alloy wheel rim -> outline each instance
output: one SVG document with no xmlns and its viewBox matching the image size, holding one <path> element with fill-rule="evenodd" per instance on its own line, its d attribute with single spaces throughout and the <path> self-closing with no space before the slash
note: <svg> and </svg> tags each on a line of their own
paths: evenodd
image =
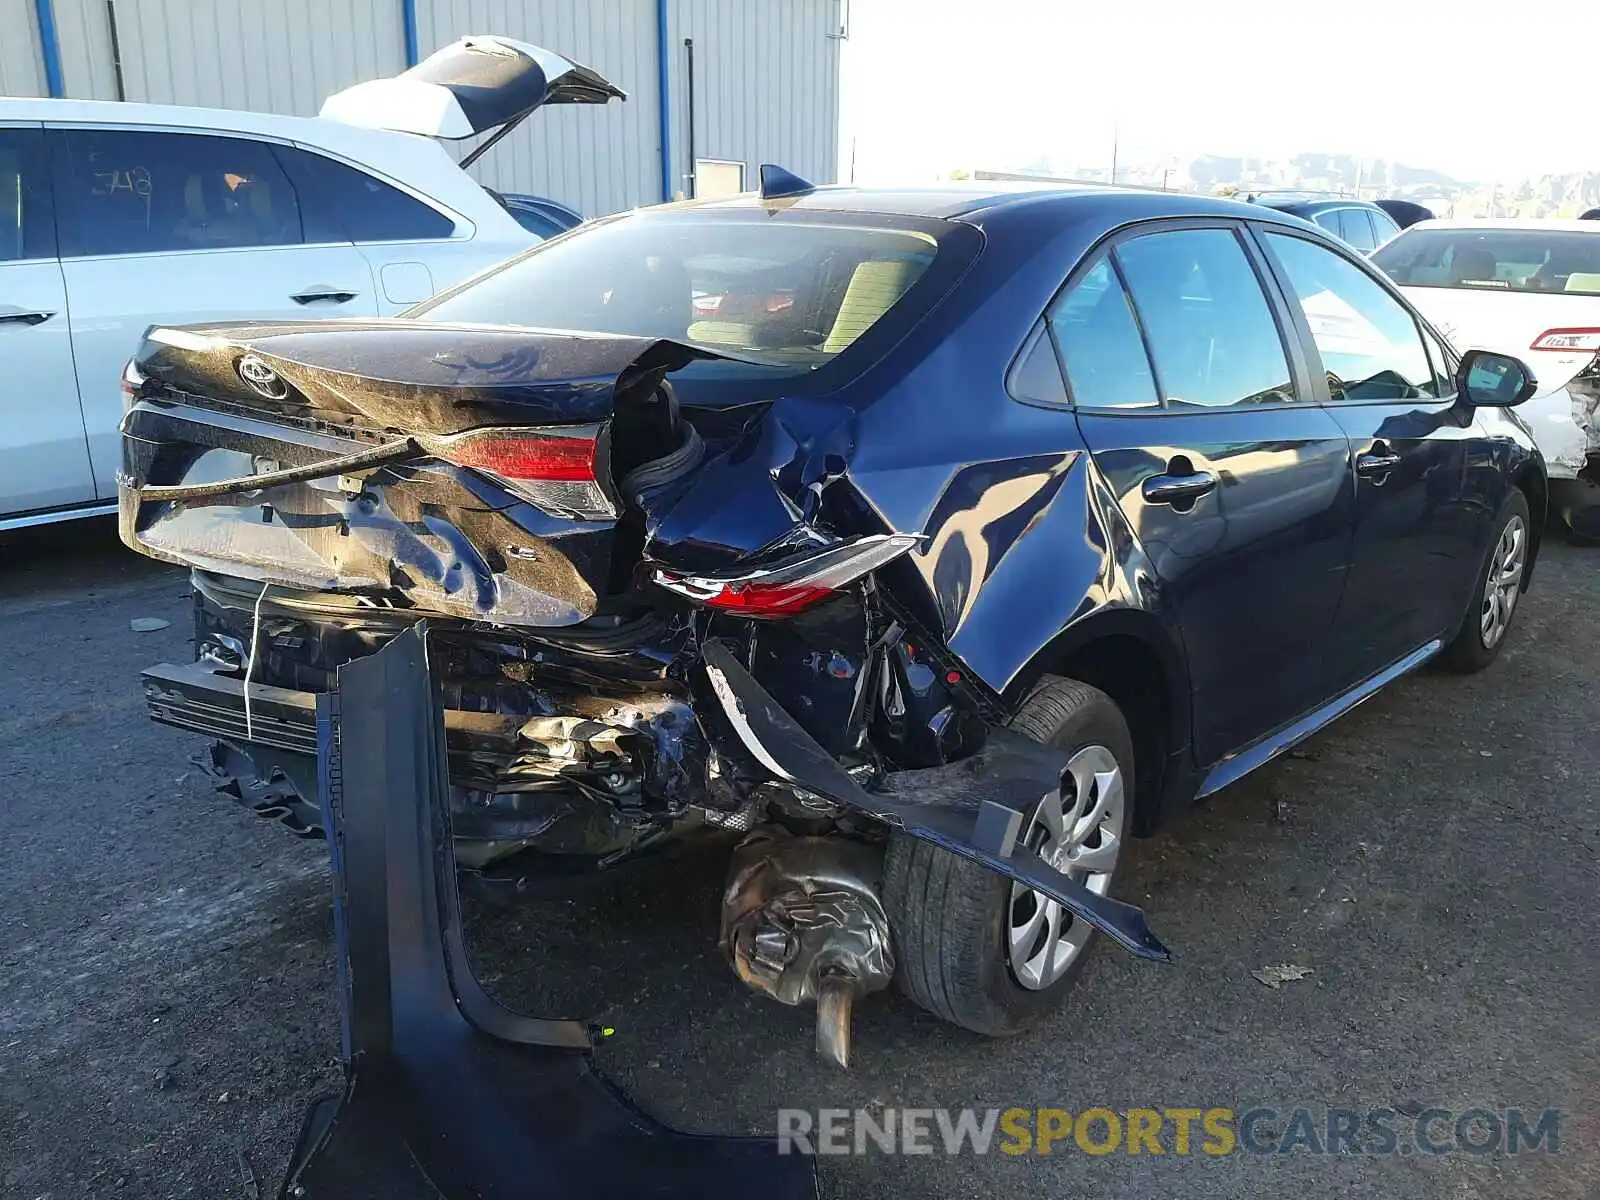
<svg viewBox="0 0 1600 1200">
<path fill-rule="evenodd" d="M 1493 649 L 1507 632 L 1519 596 L 1526 555 L 1527 527 L 1521 516 L 1513 516 L 1504 528 L 1492 555 L 1480 609 L 1480 634 L 1483 647 Z"/>
<path fill-rule="evenodd" d="M 1063 772 L 1060 788 L 1042 798 L 1023 836 L 1023 841 L 1052 866 L 1084 884 L 1090 891 L 1103 895 L 1109 890 L 1121 848 L 1126 799 L 1123 775 L 1114 755 L 1104 746 L 1091 745 L 1076 751 Z M 1007 910 L 1006 933 L 1008 964 L 1019 985 L 1030 990 L 1042 990 L 1057 982 L 1083 953 L 1092 931 L 1088 924 L 1066 912 L 1060 904 L 1023 885 L 1013 883 Z"/>
</svg>

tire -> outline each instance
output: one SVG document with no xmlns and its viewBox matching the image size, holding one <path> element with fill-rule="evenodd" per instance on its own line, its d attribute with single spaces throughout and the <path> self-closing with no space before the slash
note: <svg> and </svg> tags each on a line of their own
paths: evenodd
<svg viewBox="0 0 1600 1200">
<path fill-rule="evenodd" d="M 1460 628 L 1444 650 L 1442 660 L 1447 667 L 1461 673 L 1471 673 L 1483 670 L 1495 660 L 1508 637 L 1526 573 L 1532 531 L 1527 500 L 1520 490 L 1513 489 L 1502 505 L 1494 526 L 1495 531 L 1477 571 Z M 1504 559 L 1508 543 L 1519 526 L 1521 531 L 1516 550 L 1515 578 L 1509 586 L 1501 585 L 1497 601 L 1490 598 L 1489 575 L 1495 570 L 1503 580 L 1508 578 Z M 1488 629 L 1490 603 L 1499 604 L 1499 614 Z"/>
<path fill-rule="evenodd" d="M 1012 1036 L 1032 1027 L 1058 1007 L 1081 972 L 1095 936 L 1093 930 L 1061 912 L 1061 929 L 1073 946 L 1064 968 L 1047 952 L 1030 961 L 1042 967 L 1029 986 L 1023 984 L 1007 942 L 1013 925 L 1036 912 L 1019 893 L 1037 903 L 1036 894 L 972 861 L 896 830 L 891 832 L 886 856 L 883 897 L 890 923 L 898 989 L 926 1011 L 973 1032 L 994 1037 Z M 1111 798 L 1115 788 L 1100 789 L 1112 759 L 1120 774 L 1121 802 L 1085 840 L 1085 847 L 1105 851 L 1108 834 L 1121 850 L 1129 836 L 1134 798 L 1134 755 L 1128 726 L 1116 704 L 1098 688 L 1048 675 L 1030 692 L 1010 727 L 1039 741 L 1073 752 L 1074 760 L 1093 770 L 1093 796 Z M 1108 890 L 1116 868 L 1113 862 L 1109 871 L 1089 876 L 1100 890 Z M 1036 842 L 1046 833 L 1035 814 L 1024 835 Z"/>
</svg>

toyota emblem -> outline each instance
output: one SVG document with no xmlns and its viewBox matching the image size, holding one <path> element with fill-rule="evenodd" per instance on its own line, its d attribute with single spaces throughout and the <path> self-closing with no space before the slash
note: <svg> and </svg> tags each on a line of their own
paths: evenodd
<svg viewBox="0 0 1600 1200">
<path fill-rule="evenodd" d="M 264 360 L 253 354 L 246 354 L 237 363 L 236 370 L 243 381 L 257 393 L 270 400 L 281 400 L 288 396 L 288 385 Z"/>
</svg>

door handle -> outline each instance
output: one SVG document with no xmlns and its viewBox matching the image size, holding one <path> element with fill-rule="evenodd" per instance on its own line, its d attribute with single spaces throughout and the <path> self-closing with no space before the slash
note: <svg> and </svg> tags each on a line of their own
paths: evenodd
<svg viewBox="0 0 1600 1200">
<path fill-rule="evenodd" d="M 0 324 L 16 324 L 34 326 L 42 323 L 50 319 L 55 315 L 54 311 L 39 310 L 29 311 L 8 307 L 0 307 Z"/>
<path fill-rule="evenodd" d="M 1355 468 L 1358 475 L 1368 478 L 1383 477 L 1400 465 L 1402 460 L 1400 454 L 1396 453 L 1384 441 L 1376 441 L 1369 450 L 1357 456 L 1355 463 Z"/>
<path fill-rule="evenodd" d="M 357 297 L 357 292 L 317 285 L 297 293 L 291 294 L 290 298 L 298 304 L 305 305 L 320 301 L 327 301 L 335 303 L 345 303 Z"/>
<path fill-rule="evenodd" d="M 1152 475 L 1143 481 L 1141 489 L 1145 502 L 1153 504 L 1178 505 L 1190 503 L 1213 490 L 1217 486 L 1218 476 L 1212 471 L 1189 471 L 1184 473 Z"/>
</svg>

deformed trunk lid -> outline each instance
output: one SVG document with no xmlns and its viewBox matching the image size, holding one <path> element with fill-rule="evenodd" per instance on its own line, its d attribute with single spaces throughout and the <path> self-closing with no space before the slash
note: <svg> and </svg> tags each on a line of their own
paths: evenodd
<svg viewBox="0 0 1600 1200">
<path fill-rule="evenodd" d="M 653 396 L 664 375 L 710 353 L 677 343 L 628 336 L 377 320 L 194 327 L 150 330 L 129 374 L 132 403 L 123 423 L 124 468 L 118 483 L 122 539 L 141 553 L 205 570 L 305 591 L 341 591 L 370 595 L 374 602 L 508 625 L 559 626 L 580 623 L 599 611 L 613 578 L 621 506 L 608 475 L 611 419 L 618 404 Z M 574 515 L 487 472 L 452 463 L 438 447 L 454 435 L 487 429 L 544 431 L 594 439 L 601 507 Z"/>
<path fill-rule="evenodd" d="M 318 116 L 353 125 L 458 141 L 521 120 L 536 109 L 549 104 L 603 104 L 613 99 L 626 99 L 626 93 L 592 70 L 537 45 L 497 36 L 468 36 L 442 48 L 397 76 L 363 82 L 327 97 Z"/>
<path fill-rule="evenodd" d="M 150 330 L 134 361 L 137 370 L 168 390 L 182 392 L 269 415 L 321 421 L 357 429 L 445 435 L 493 424 L 537 425 L 598 422 L 612 415 L 617 392 L 716 354 L 679 343 L 635 336 L 515 327 L 430 324 L 402 317 L 294 322 L 224 323 Z"/>
</svg>

